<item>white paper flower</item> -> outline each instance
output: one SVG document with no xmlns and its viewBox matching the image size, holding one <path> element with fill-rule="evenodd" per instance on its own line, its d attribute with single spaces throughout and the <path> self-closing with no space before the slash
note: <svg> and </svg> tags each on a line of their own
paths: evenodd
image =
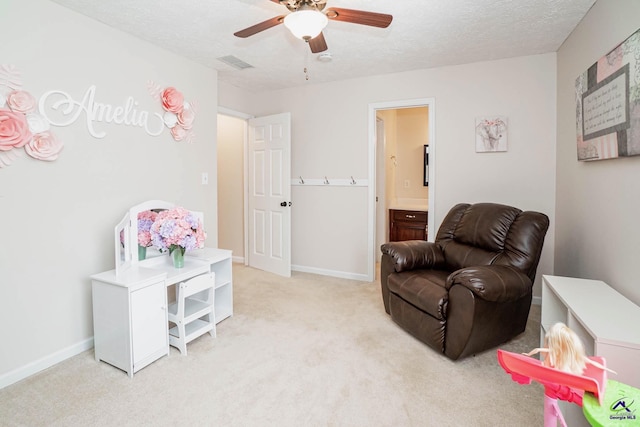
<svg viewBox="0 0 640 427">
<path fill-rule="evenodd" d="M 47 119 L 38 113 L 30 113 L 26 114 L 26 118 L 28 125 L 30 131 L 34 134 L 44 132 L 50 130 L 50 124 Z"/>
<path fill-rule="evenodd" d="M 166 111 L 163 116 L 163 120 L 165 124 L 168 128 L 172 128 L 177 124 L 178 120 L 178 119 L 176 114 L 172 112 Z"/>
<path fill-rule="evenodd" d="M 6 101 L 7 101 L 5 96 L 1 93 L 0 94 L 0 108 L 4 108 L 6 105 Z"/>
</svg>

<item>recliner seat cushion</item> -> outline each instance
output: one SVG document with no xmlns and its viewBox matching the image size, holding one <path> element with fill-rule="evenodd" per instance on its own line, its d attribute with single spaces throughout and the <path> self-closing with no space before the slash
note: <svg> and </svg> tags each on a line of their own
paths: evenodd
<svg viewBox="0 0 640 427">
<path fill-rule="evenodd" d="M 448 292 L 445 287 L 447 278 L 450 273 L 440 270 L 414 270 L 410 271 L 392 274 L 388 278 L 388 285 L 389 291 L 395 294 L 405 301 L 411 304 L 422 311 L 427 313 L 437 319 L 441 320 L 445 320 L 447 315 Z"/>
</svg>

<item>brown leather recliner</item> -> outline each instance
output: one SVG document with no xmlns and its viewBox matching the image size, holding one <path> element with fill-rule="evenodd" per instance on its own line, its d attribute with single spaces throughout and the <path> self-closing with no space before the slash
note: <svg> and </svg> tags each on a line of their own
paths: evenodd
<svg viewBox="0 0 640 427">
<path fill-rule="evenodd" d="M 532 299 L 532 289 L 545 235 L 549 225 L 549 218 L 544 214 L 493 203 L 459 204 L 453 207 L 442 222 L 434 242 L 417 240 L 382 244 L 381 279 L 382 294 L 385 310 L 397 324 L 419 340 L 454 360 L 481 352 L 499 345 L 522 333 L 525 329 Z"/>
</svg>

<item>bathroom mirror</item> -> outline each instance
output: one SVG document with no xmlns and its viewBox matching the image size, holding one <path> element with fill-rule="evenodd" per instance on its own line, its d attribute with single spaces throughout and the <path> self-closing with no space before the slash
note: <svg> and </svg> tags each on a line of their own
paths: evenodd
<svg viewBox="0 0 640 427">
<path fill-rule="evenodd" d="M 428 186 L 429 176 L 429 145 L 424 145 L 424 159 L 423 180 L 424 178 L 423 186 Z"/>
</svg>

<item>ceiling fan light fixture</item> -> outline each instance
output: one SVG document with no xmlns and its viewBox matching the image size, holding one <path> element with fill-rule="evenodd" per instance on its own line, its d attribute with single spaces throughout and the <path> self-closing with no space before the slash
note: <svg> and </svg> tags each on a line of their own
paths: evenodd
<svg viewBox="0 0 640 427">
<path fill-rule="evenodd" d="M 314 38 L 319 35 L 326 26 L 328 22 L 328 18 L 322 12 L 315 10 L 298 10 L 287 15 L 284 19 L 284 24 L 291 32 L 294 36 L 303 40 L 307 41 Z"/>
</svg>

